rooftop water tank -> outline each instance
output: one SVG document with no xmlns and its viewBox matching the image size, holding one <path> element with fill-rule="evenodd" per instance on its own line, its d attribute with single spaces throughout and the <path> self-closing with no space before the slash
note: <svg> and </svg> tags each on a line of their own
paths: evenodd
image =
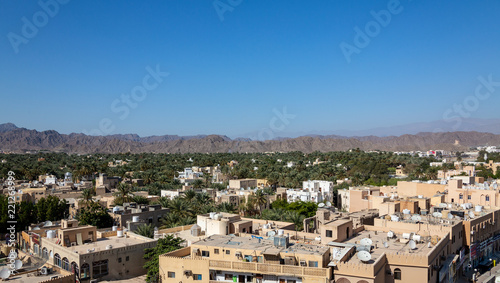
<svg viewBox="0 0 500 283">
<path fill-rule="evenodd" d="M 480 205 L 476 205 L 475 208 L 476 213 L 477 212 L 481 212 L 482 210 L 482 206 Z"/>
<path fill-rule="evenodd" d="M 117 229 L 117 237 L 123 237 L 123 230 L 119 229 L 118 231 Z"/>
<path fill-rule="evenodd" d="M 48 230 L 47 233 L 47 238 L 52 239 L 50 238 L 55 238 L 56 232 L 53 230 Z"/>
</svg>

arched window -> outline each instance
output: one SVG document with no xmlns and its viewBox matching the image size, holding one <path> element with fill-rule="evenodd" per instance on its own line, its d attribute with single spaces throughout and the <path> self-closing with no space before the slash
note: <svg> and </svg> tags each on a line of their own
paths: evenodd
<svg viewBox="0 0 500 283">
<path fill-rule="evenodd" d="M 459 199 L 462 200 L 463 199 L 463 195 L 461 192 L 459 195 Z"/>
<path fill-rule="evenodd" d="M 34 244 L 33 248 L 34 252 L 35 255 L 39 255 L 39 245 L 38 244 Z"/>
<path fill-rule="evenodd" d="M 65 270 L 69 271 L 70 269 L 69 261 L 66 257 L 62 259 L 62 268 Z"/>
<path fill-rule="evenodd" d="M 339 279 L 335 281 L 338 283 L 351 283 L 348 279 L 344 278 L 339 278 Z"/>
<path fill-rule="evenodd" d="M 490 196 L 488 195 L 486 195 L 485 200 L 488 201 L 490 200 Z"/>
<path fill-rule="evenodd" d="M 399 268 L 396 268 L 394 271 L 394 279 L 397 280 L 402 280 L 402 276 L 401 271 Z"/>
<path fill-rule="evenodd" d="M 85 263 L 81 265 L 81 279 L 83 279 L 90 278 L 90 274 L 89 265 L 88 263 Z"/>
<path fill-rule="evenodd" d="M 61 258 L 59 254 L 57 252 L 54 256 L 54 264 L 57 266 L 61 267 Z"/>
<path fill-rule="evenodd" d="M 49 255 L 48 250 L 45 246 L 42 250 L 42 258 L 49 260 L 47 259 L 49 259 Z"/>
</svg>

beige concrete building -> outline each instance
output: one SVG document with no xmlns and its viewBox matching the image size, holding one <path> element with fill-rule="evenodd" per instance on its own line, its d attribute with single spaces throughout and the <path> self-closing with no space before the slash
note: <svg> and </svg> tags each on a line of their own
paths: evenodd
<svg viewBox="0 0 500 283">
<path fill-rule="evenodd" d="M 288 283 L 329 282 L 332 278 L 331 270 L 327 267 L 330 260 L 330 248 L 324 246 L 300 244 L 290 245 L 286 236 L 276 236 L 273 241 L 265 239 L 246 237 L 238 237 L 215 235 L 195 243 L 188 247 L 160 256 L 160 277 L 162 282 L 220 282 L 284 282 Z"/>
<path fill-rule="evenodd" d="M 118 280 L 130 278 L 145 274 L 147 270 L 143 268 L 145 261 L 143 257 L 145 249 L 155 247 L 156 240 L 137 235 L 133 233 L 119 231 L 99 232 L 94 226 L 78 226 L 75 221 L 63 220 L 60 228 L 33 230 L 23 233 L 21 246 L 26 246 L 27 241 L 33 245 L 32 251 L 34 256 L 49 260 L 46 262 L 57 268 L 75 273 L 82 282 L 88 282 L 92 279 L 107 280 Z"/>
<path fill-rule="evenodd" d="M 235 180 L 229 180 L 229 188 L 231 189 L 235 189 L 246 188 L 244 189 L 251 188 L 256 188 L 258 185 L 258 180 L 256 179 L 239 179 Z"/>
<path fill-rule="evenodd" d="M 127 227 L 131 230 L 135 230 L 138 225 L 151 224 L 155 227 L 161 225 L 161 218 L 166 215 L 170 209 L 161 207 L 159 204 L 155 205 L 141 205 L 134 203 L 124 203 L 123 206 L 115 206 L 109 214 L 114 218 L 115 224 L 120 227 Z"/>
</svg>

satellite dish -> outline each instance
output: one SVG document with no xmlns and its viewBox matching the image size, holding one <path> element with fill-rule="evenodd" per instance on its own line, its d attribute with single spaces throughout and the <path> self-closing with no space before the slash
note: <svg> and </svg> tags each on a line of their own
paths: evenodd
<svg viewBox="0 0 500 283">
<path fill-rule="evenodd" d="M 391 231 L 390 230 L 387 234 L 387 237 L 392 238 L 394 237 L 394 233 Z"/>
<path fill-rule="evenodd" d="M 363 251 L 369 252 L 371 250 L 371 246 L 361 245 L 357 245 L 356 247 L 356 251 L 358 252 Z"/>
<path fill-rule="evenodd" d="M 50 221 L 46 221 L 44 225 L 44 227 L 51 226 L 54 224 Z"/>
<path fill-rule="evenodd" d="M 433 213 L 432 214 L 433 217 L 438 217 L 438 213 L 440 212 L 435 212 Z"/>
<path fill-rule="evenodd" d="M 388 242 L 383 242 L 384 247 L 386 248 L 390 247 L 389 246 Z"/>
<path fill-rule="evenodd" d="M 332 203 L 328 201 L 326 202 L 326 206 L 332 206 Z"/>
<path fill-rule="evenodd" d="M 438 218 L 442 218 L 442 213 L 438 212 L 436 214 L 437 219 Z"/>
<path fill-rule="evenodd" d="M 366 246 L 371 246 L 373 242 L 370 238 L 364 238 L 360 240 L 360 244 Z"/>
<path fill-rule="evenodd" d="M 448 219 L 453 219 L 453 216 L 450 212 L 448 215 Z"/>
<path fill-rule="evenodd" d="M 8 279 L 10 277 L 11 273 L 11 271 L 7 268 L 2 268 L 4 269 L 0 270 L 0 278 L 4 279 Z"/>
<path fill-rule="evenodd" d="M 34 230 L 40 230 L 40 228 L 39 227 L 35 227 L 35 228 L 32 229 Z"/>
<path fill-rule="evenodd" d="M 421 216 L 417 214 L 413 214 L 415 215 L 412 215 L 411 220 L 417 222 L 421 221 Z"/>
<path fill-rule="evenodd" d="M 19 260 L 15 260 L 15 269 L 17 270 L 21 268 L 23 264 L 21 260 L 17 259 Z"/>
<path fill-rule="evenodd" d="M 416 244 L 414 240 L 410 240 L 409 243 L 410 249 L 416 249 Z"/>
<path fill-rule="evenodd" d="M 321 208 L 325 207 L 325 204 L 324 203 L 320 203 L 319 202 L 318 207 Z"/>
<path fill-rule="evenodd" d="M 469 216 L 470 218 L 474 218 L 475 216 L 475 214 L 471 211 L 470 213 L 469 211 Z"/>
<path fill-rule="evenodd" d="M 357 253 L 357 256 L 359 260 L 363 262 L 367 262 L 367 261 L 371 260 L 371 254 L 369 252 L 365 251 L 361 251 Z"/>
</svg>

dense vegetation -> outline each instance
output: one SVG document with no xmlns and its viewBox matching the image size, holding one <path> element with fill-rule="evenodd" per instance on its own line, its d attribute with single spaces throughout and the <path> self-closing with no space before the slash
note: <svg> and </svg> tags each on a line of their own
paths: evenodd
<svg viewBox="0 0 500 283">
<path fill-rule="evenodd" d="M 49 196 L 45 198 L 42 198 L 35 204 L 25 201 L 19 202 L 15 204 L 15 215 L 17 223 L 16 224 L 16 230 L 19 231 L 25 230 L 31 223 L 38 223 L 50 220 L 51 221 L 58 221 L 68 216 L 68 206 L 65 200 L 62 200 L 55 196 Z M 6 195 L 0 195 L 0 231 L 5 232 L 8 226 L 7 220 L 14 220 L 12 219 L 8 219 L 9 216 L 8 209 L 13 209 L 8 207 L 8 200 Z"/>
<path fill-rule="evenodd" d="M 39 174 L 55 174 L 58 178 L 62 178 L 65 172 L 72 172 L 74 179 L 90 179 L 98 173 L 106 173 L 111 176 L 119 176 L 123 178 L 140 178 L 144 180 L 145 186 L 141 188 L 133 188 L 133 190 L 148 190 L 152 194 L 159 194 L 161 189 L 179 189 L 180 183 L 173 178 L 186 167 L 195 166 L 211 166 L 220 164 L 222 172 L 227 174 L 232 178 L 265 178 L 273 185 L 289 187 L 300 187 L 302 181 L 310 179 L 333 180 L 351 178 L 355 185 L 363 184 L 382 185 L 396 184 L 390 175 L 395 171 L 395 167 L 402 165 L 410 178 L 421 179 L 430 179 L 435 177 L 437 171 L 436 167 L 430 167 L 428 162 L 437 161 L 433 158 L 421 158 L 408 155 L 398 155 L 388 152 L 365 152 L 358 150 L 343 152 L 330 152 L 326 153 L 316 152 L 308 154 L 297 152 L 267 154 L 261 153 L 228 153 L 206 154 L 197 153 L 189 154 L 155 154 L 151 153 L 135 154 L 126 153 L 121 154 L 70 155 L 62 153 L 12 154 L 1 155 L 5 162 L 0 164 L 0 178 L 6 178 L 9 170 L 15 171 L 17 179 L 34 180 Z M 108 167 L 108 163 L 116 160 L 123 160 L 129 162 L 122 166 Z M 233 159 L 239 162 L 238 166 L 231 167 L 227 164 Z M 201 180 L 194 184 L 198 187 L 207 186 L 206 182 Z M 311 164 L 317 159 L 325 162 L 314 166 Z M 286 166 L 287 162 L 294 162 L 294 166 L 290 168 Z M 224 185 L 218 184 L 213 186 L 223 190 Z"/>
<path fill-rule="evenodd" d="M 184 240 L 180 238 L 174 237 L 172 235 L 168 235 L 167 237 L 159 239 L 157 243 L 156 247 L 147 249 L 146 248 L 144 257 L 146 260 L 144 267 L 147 271 L 147 282 L 159 282 L 159 256 L 166 253 L 179 249 L 182 247 L 181 245 Z M 181 276 L 182 274 L 178 275 Z M 178 272 L 181 273 L 181 271 Z"/>
</svg>

